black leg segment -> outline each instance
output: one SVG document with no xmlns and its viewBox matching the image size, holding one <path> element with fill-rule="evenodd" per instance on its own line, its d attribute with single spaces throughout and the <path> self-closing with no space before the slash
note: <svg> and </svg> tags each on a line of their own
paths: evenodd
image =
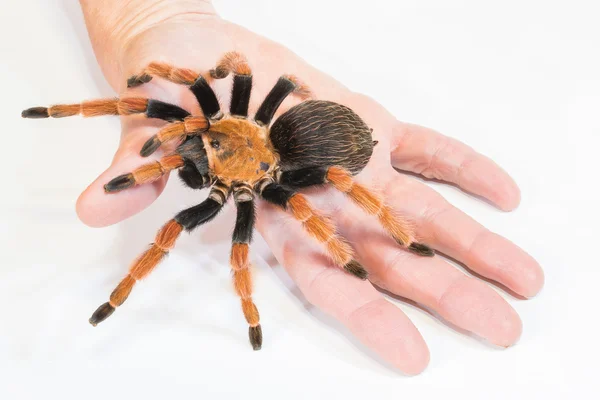
<svg viewBox="0 0 600 400">
<path fill-rule="evenodd" d="M 266 97 L 260 107 L 255 116 L 255 121 L 263 125 L 268 125 L 271 121 L 275 113 L 283 101 L 289 94 L 293 92 L 296 86 L 292 81 L 284 77 L 280 77 L 278 81 Z"/>
<path fill-rule="evenodd" d="M 230 261 L 233 274 L 233 281 L 235 290 L 241 300 L 243 313 L 249 325 L 249 336 L 250 342 L 254 350 L 259 350 L 262 345 L 262 330 L 260 326 L 260 318 L 258 310 L 252 299 L 252 281 L 250 269 L 249 252 L 249 245 L 252 239 L 252 235 L 255 222 L 255 213 L 254 196 L 249 185 L 245 184 L 241 184 L 233 187 L 233 195 L 237 209 L 236 221 L 232 238 L 232 247 Z"/>
<path fill-rule="evenodd" d="M 281 172 L 278 180 L 280 184 L 295 188 L 302 188 L 311 186 L 324 184 L 327 182 L 326 177 L 328 169 L 327 167 L 309 167 L 296 170 Z"/>
<path fill-rule="evenodd" d="M 233 79 L 233 85 L 230 111 L 231 115 L 243 117 L 247 117 L 248 113 L 248 109 L 252 86 L 252 75 L 235 75 Z"/>
<path fill-rule="evenodd" d="M 237 209 L 237 213 L 235 226 L 232 238 L 234 243 L 250 243 L 252 240 L 252 236 L 255 220 L 255 206 L 253 200 L 249 200 L 236 203 Z"/>
<path fill-rule="evenodd" d="M 216 182 L 211 191 L 208 198 L 203 202 L 198 205 L 189 208 L 178 213 L 175 217 L 175 221 L 183 226 L 186 231 L 190 231 L 203 224 L 213 219 L 224 206 L 227 195 L 228 188 L 219 182 Z"/>
<path fill-rule="evenodd" d="M 191 116 L 189 112 L 175 105 L 156 100 L 150 99 L 148 103 L 146 111 L 146 116 L 149 118 L 153 118 L 162 119 L 170 122 L 179 121 L 183 121 L 186 117 Z"/>
<path fill-rule="evenodd" d="M 257 184 L 254 189 L 265 200 L 280 207 L 287 211 L 289 204 L 295 218 L 301 221 L 306 231 L 324 245 L 326 246 L 328 253 L 337 265 L 349 273 L 363 280 L 367 279 L 368 273 L 359 263 L 351 258 L 352 254 L 347 252 L 345 256 L 339 257 L 342 244 L 336 235 L 335 230 L 328 226 L 328 222 L 318 215 L 306 205 L 305 200 L 301 200 L 303 195 L 293 189 L 265 179 Z M 304 208 L 303 215 L 295 214 L 294 208 L 299 205 Z M 304 220 L 298 217 L 306 218 L 308 214 L 308 219 Z M 296 199 L 296 206 L 292 205 Z"/>
<path fill-rule="evenodd" d="M 208 157 L 206 151 L 205 151 L 203 142 L 201 138 L 197 136 L 190 136 L 183 143 L 179 145 L 176 151 L 179 154 L 183 157 L 185 161 L 188 161 L 193 164 L 199 173 L 199 174 L 203 176 L 208 174 L 209 170 Z"/>
<path fill-rule="evenodd" d="M 205 79 L 201 76 L 199 76 L 194 84 L 189 88 L 195 96 L 200 105 L 205 117 L 211 119 L 218 119 L 221 113 L 219 103 L 214 92 Z"/>
<path fill-rule="evenodd" d="M 210 197 L 203 202 L 180 212 L 176 215 L 174 219 L 185 228 L 186 231 L 190 231 L 207 222 L 214 218 L 222 208 L 224 206 Z"/>
<path fill-rule="evenodd" d="M 201 174 L 193 163 L 188 160 L 184 160 L 184 166 L 178 170 L 178 175 L 185 185 L 193 189 L 201 189 L 211 184 L 211 179 L 208 174 L 204 175 Z"/>
<path fill-rule="evenodd" d="M 289 188 L 273 182 L 266 185 L 262 186 L 262 190 L 260 187 L 255 187 L 256 191 L 259 192 L 261 197 L 265 200 L 271 203 L 279 206 L 286 210 L 290 198 L 297 192 Z"/>
</svg>

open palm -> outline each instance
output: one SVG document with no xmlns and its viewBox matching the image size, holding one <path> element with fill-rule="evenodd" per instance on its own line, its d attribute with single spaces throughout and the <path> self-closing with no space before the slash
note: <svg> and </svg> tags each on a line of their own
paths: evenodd
<svg viewBox="0 0 600 400">
<path fill-rule="evenodd" d="M 318 99 L 330 100 L 349 106 L 373 128 L 373 139 L 379 142 L 367 167 L 356 179 L 378 192 L 390 206 L 414 223 L 417 238 L 438 251 L 463 263 L 481 275 L 496 281 L 526 298 L 535 295 L 543 284 L 543 274 L 538 264 L 525 252 L 507 240 L 491 232 L 444 200 L 441 196 L 416 179 L 398 173 L 395 168 L 450 182 L 471 193 L 484 197 L 504 210 L 511 210 L 519 204 L 519 191 L 512 179 L 492 161 L 463 144 L 426 128 L 400 122 L 373 100 L 350 91 L 330 77 L 313 68 L 284 47 L 210 14 L 179 13 L 132 34 L 126 45 L 109 55 L 98 50 L 103 46 L 92 37 L 100 63 L 110 84 L 121 94 L 149 97 L 177 104 L 196 114 L 202 113 L 187 88 L 156 79 L 135 89 L 126 89 L 126 79 L 153 61 L 163 61 L 180 67 L 203 71 L 211 70 L 222 53 L 235 50 L 246 55 L 253 70 L 254 84 L 250 107 L 251 115 L 281 74 L 294 74 L 308 84 Z M 374 285 L 423 305 L 458 327 L 474 333 L 497 345 L 508 347 L 520 337 L 521 321 L 509 304 L 484 283 L 461 272 L 439 257 L 423 258 L 404 251 L 380 229 L 376 218 L 369 216 L 334 190 L 319 188 L 305 192 L 314 205 L 334 220 L 340 231 L 353 245 L 360 261 L 369 272 L 371 283 L 362 281 L 332 266 L 312 238 L 304 233 L 299 223 L 275 206 L 260 202 L 258 213 L 258 229 L 276 256 L 310 302 L 342 322 L 363 342 L 404 372 L 412 374 L 422 371 L 429 361 L 428 349 L 418 331 L 402 311 L 387 301 Z M 85 223 L 94 226 L 104 226 L 116 223 L 142 210 L 154 201 L 164 188 L 166 179 L 113 194 L 106 194 L 102 186 L 115 177 L 149 161 L 139 155 L 140 148 L 165 122 L 124 117 L 121 142 L 112 165 L 87 188 L 78 201 L 78 214 Z M 225 79 L 215 83 L 214 89 L 223 104 L 229 102 L 231 82 Z M 284 101 L 278 113 L 283 112 L 300 101 L 291 97 Z"/>
</svg>

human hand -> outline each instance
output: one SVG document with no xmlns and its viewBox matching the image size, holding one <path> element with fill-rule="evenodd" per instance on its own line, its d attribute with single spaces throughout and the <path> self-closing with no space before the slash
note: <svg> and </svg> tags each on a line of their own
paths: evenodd
<svg viewBox="0 0 600 400">
<path fill-rule="evenodd" d="M 413 178 L 398 174 L 393 167 L 453 183 L 465 190 L 485 198 L 504 210 L 514 209 L 519 201 L 519 190 L 509 176 L 491 161 L 463 144 L 428 129 L 399 122 L 373 100 L 351 92 L 336 81 L 311 67 L 285 48 L 217 17 L 209 4 L 202 2 L 169 2 L 169 8 L 156 1 L 133 19 L 104 17 L 104 25 L 97 25 L 86 11 L 90 33 L 99 62 L 109 82 L 121 95 L 136 95 L 168 101 L 199 113 L 193 97 L 185 88 L 156 80 L 135 89 L 126 89 L 126 79 L 153 61 L 162 61 L 178 66 L 203 71 L 211 69 L 222 54 L 235 50 L 245 54 L 253 70 L 254 84 L 249 113 L 254 111 L 280 75 L 286 73 L 297 75 L 311 87 L 316 97 L 347 105 L 360 115 L 373 130 L 373 138 L 379 141 L 369 165 L 357 177 L 358 181 L 378 190 L 388 204 L 413 222 L 420 240 L 487 277 L 526 297 L 536 295 L 543 283 L 543 272 L 532 258 L 509 241 L 490 232 L 448 203 L 437 193 Z M 308 190 L 310 200 L 335 221 L 340 231 L 353 244 L 360 262 L 369 270 L 371 282 L 381 288 L 426 306 L 457 327 L 470 331 L 500 346 L 511 346 L 521 333 L 521 321 L 513 309 L 485 283 L 465 275 L 439 257 L 421 258 L 404 251 L 380 232 L 377 222 L 331 190 Z M 259 208 L 258 229 L 276 256 L 310 302 L 342 322 L 363 342 L 404 372 L 411 374 L 423 371 L 429 359 L 428 349 L 416 328 L 400 310 L 389 302 L 368 282 L 363 282 L 330 265 L 295 221 L 275 207 L 261 203 Z M 157 132 L 162 122 L 124 117 L 121 142 L 111 166 L 83 192 L 77 204 L 77 212 L 84 223 L 94 226 L 106 226 L 120 221 L 142 210 L 155 200 L 166 184 L 166 179 L 113 194 L 105 194 L 103 186 L 114 177 L 149 162 L 138 154 L 146 140 Z M 225 104 L 229 100 L 230 81 L 215 83 L 215 90 Z M 297 99 L 289 98 L 281 106 L 280 113 L 297 103 Z M 120 9 L 118 14 L 127 15 L 126 10 Z"/>
</svg>

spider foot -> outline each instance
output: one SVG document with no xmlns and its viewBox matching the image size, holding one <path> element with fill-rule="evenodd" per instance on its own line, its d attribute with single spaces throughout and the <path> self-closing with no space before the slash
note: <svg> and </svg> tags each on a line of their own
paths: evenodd
<svg viewBox="0 0 600 400">
<path fill-rule="evenodd" d="M 24 110 L 23 110 L 21 114 L 22 118 L 47 118 L 49 117 L 48 108 L 44 107 L 34 107 Z"/>
<path fill-rule="evenodd" d="M 262 332 L 261 325 L 259 324 L 253 327 L 251 325 L 249 328 L 249 337 L 253 350 L 260 350 L 262 345 Z"/>
<path fill-rule="evenodd" d="M 90 324 L 95 327 L 99 323 L 103 321 L 111 315 L 115 311 L 115 307 L 113 307 L 108 301 L 99 307 L 98 308 L 89 319 Z"/>
<path fill-rule="evenodd" d="M 139 86 L 152 80 L 152 76 L 151 76 L 147 74 L 142 74 L 138 75 L 134 75 L 130 77 L 127 81 L 127 87 L 129 88 L 133 88 Z"/>
<path fill-rule="evenodd" d="M 134 176 L 130 173 L 124 174 L 114 178 L 106 184 L 104 185 L 104 189 L 106 193 L 112 193 L 120 191 L 128 188 L 135 185 L 135 180 Z"/>
<path fill-rule="evenodd" d="M 428 246 L 424 244 L 415 242 L 412 242 L 408 248 L 409 251 L 415 254 L 422 256 L 429 257 L 433 257 L 435 254 L 434 250 Z"/>
<path fill-rule="evenodd" d="M 350 262 L 345 265 L 344 266 L 344 270 L 362 280 L 366 280 L 368 277 L 368 273 L 364 268 L 363 266 L 359 264 L 356 260 L 351 260 Z"/>
</svg>

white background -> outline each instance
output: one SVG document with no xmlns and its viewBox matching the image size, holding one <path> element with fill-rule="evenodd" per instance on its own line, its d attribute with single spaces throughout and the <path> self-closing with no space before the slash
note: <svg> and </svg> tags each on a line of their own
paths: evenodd
<svg viewBox="0 0 600 400">
<path fill-rule="evenodd" d="M 374 97 L 402 120 L 428 125 L 463 141 L 496 160 L 514 176 L 522 189 L 523 203 L 514 213 L 504 213 L 451 187 L 428 183 L 469 214 L 530 252 L 546 270 L 546 286 L 537 297 L 526 302 L 504 295 L 522 317 L 525 332 L 517 345 L 505 351 L 497 349 L 455 331 L 414 306 L 392 300 L 409 315 L 427 341 L 432 357 L 428 370 L 416 377 L 405 377 L 381 361 L 350 336 L 346 330 L 308 304 L 259 239 L 254 251 L 256 298 L 270 339 L 259 353 L 251 350 L 237 299 L 231 287 L 227 262 L 232 209 L 220 216 L 216 235 L 204 229 L 191 236 L 184 235 L 169 258 L 136 292 L 114 318 L 93 330 L 87 322 L 90 313 L 105 299 L 133 259 L 154 236 L 156 229 L 177 211 L 204 196 L 185 189 L 173 178 L 163 196 L 146 211 L 114 227 L 91 229 L 78 222 L 73 205 L 79 193 L 108 165 L 120 137 L 117 119 L 24 121 L 19 112 L 30 105 L 112 96 L 96 64 L 76 1 L 4 1 L 0 12 L 0 104 L 3 177 L 0 216 L 0 399 L 49 398 L 220 398 L 405 398 L 593 398 L 598 376 L 598 222 L 598 147 L 600 143 L 600 12 L 597 1 L 345 1 L 216 1 L 216 7 L 222 16 L 289 46 L 304 58 L 353 89 Z"/>
</svg>

